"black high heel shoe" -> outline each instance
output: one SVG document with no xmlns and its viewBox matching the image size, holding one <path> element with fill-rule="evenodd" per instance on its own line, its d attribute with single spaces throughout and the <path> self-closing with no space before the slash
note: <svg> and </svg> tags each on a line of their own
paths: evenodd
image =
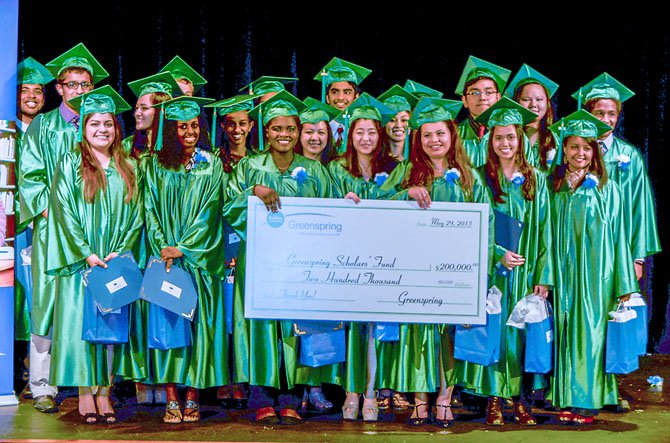
<svg viewBox="0 0 670 443">
<path fill-rule="evenodd" d="M 428 402 L 418 403 L 415 399 L 415 405 L 411 406 L 414 410 L 413 414 L 416 413 L 416 417 L 410 417 L 408 420 L 408 424 L 412 426 L 419 426 L 430 423 L 430 417 L 428 414 Z M 419 408 L 424 407 L 426 411 L 426 417 L 419 417 Z"/>
</svg>

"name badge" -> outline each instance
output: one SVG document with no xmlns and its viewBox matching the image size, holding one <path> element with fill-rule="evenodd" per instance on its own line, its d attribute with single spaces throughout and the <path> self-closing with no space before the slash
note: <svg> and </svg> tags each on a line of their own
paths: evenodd
<svg viewBox="0 0 670 443">
<path fill-rule="evenodd" d="M 228 244 L 232 244 L 239 243 L 241 240 L 239 236 L 235 233 L 231 233 L 229 236 Z"/>
<path fill-rule="evenodd" d="M 182 291 L 182 289 L 164 280 L 161 286 L 161 291 L 165 292 L 173 296 L 178 299 L 180 299 Z"/>
<path fill-rule="evenodd" d="M 121 276 L 109 282 L 105 285 L 110 294 L 112 294 L 128 286 L 127 283 L 123 277 Z"/>
</svg>

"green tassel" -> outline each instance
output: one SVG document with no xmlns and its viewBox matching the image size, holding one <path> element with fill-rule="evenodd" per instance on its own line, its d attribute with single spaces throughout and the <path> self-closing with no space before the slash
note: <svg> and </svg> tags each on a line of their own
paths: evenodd
<svg viewBox="0 0 670 443">
<path fill-rule="evenodd" d="M 262 104 L 259 108 L 258 118 L 259 136 L 259 153 L 264 151 L 264 140 L 263 127 L 262 120 L 263 122 L 262 113 Z"/>
<path fill-rule="evenodd" d="M 212 148 L 213 150 L 218 147 L 213 145 L 217 142 L 216 141 L 217 118 L 218 110 L 214 107 L 213 121 L 211 135 L 211 140 Z"/>
<path fill-rule="evenodd" d="M 164 107 L 162 104 L 159 111 L 160 112 L 159 117 L 159 122 L 158 131 L 156 139 L 156 144 L 154 150 L 156 152 L 160 151 L 162 149 L 163 141 L 163 137 L 164 115 Z"/>
<path fill-rule="evenodd" d="M 580 87 L 578 95 L 578 109 L 579 111 L 582 107 L 582 88 Z"/>
<path fill-rule="evenodd" d="M 344 117 L 345 123 L 344 127 L 343 138 L 340 153 L 341 154 L 345 153 L 347 148 L 347 143 L 349 127 L 349 121 L 350 115 L 348 111 L 345 111 Z"/>
<path fill-rule="evenodd" d="M 325 69 L 324 69 L 321 74 L 321 101 L 326 104 L 326 81 L 327 73 Z"/>
<path fill-rule="evenodd" d="M 405 160 L 409 160 L 410 142 L 409 144 L 410 136 L 411 132 L 409 127 L 405 128 L 406 132 L 406 136 L 404 141 L 403 158 Z"/>
</svg>

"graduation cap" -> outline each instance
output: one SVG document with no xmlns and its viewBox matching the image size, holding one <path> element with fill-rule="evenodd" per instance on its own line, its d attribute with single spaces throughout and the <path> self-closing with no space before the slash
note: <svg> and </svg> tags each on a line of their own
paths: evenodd
<svg viewBox="0 0 670 443">
<path fill-rule="evenodd" d="M 418 98 L 414 95 L 398 85 L 394 85 L 378 97 L 378 100 L 388 107 L 396 112 L 396 114 L 403 111 L 410 112 L 418 101 Z"/>
<path fill-rule="evenodd" d="M 194 93 L 200 90 L 208 82 L 200 74 L 184 61 L 181 57 L 177 55 L 158 72 L 167 72 L 173 75 L 173 77 L 177 80 L 184 78 L 190 81 L 194 87 Z"/>
<path fill-rule="evenodd" d="M 258 122 L 259 140 L 259 151 L 263 151 L 264 147 L 263 132 L 263 128 L 268 122 L 277 117 L 287 117 L 292 116 L 299 117 L 300 112 L 305 109 L 305 105 L 297 98 L 287 91 L 283 90 L 264 102 L 259 104 L 249 112 L 249 116 Z"/>
<path fill-rule="evenodd" d="M 99 113 L 111 113 L 115 115 L 126 111 L 133 108 L 110 86 L 106 85 L 102 87 L 73 98 L 68 102 L 73 109 L 78 112 L 81 118 L 88 114 Z M 79 126 L 78 142 L 82 140 L 83 121 Z"/>
<path fill-rule="evenodd" d="M 508 97 L 503 97 L 497 102 L 476 118 L 476 121 L 490 128 L 497 126 L 519 125 L 523 127 L 537 118 L 536 114 Z"/>
<path fill-rule="evenodd" d="M 409 123 L 410 127 L 417 131 L 423 124 L 444 121 L 455 120 L 458 113 L 461 109 L 463 105 L 461 101 L 437 98 L 424 96 L 418 102 L 414 108 Z"/>
<path fill-rule="evenodd" d="M 403 87 L 407 91 L 413 94 L 415 97 L 420 98 L 426 96 L 436 98 L 443 98 L 443 93 L 424 85 L 414 81 L 408 79 Z"/>
<path fill-rule="evenodd" d="M 59 56 L 50 62 L 46 64 L 46 68 L 52 73 L 56 79 L 62 71 L 68 68 L 81 68 L 85 69 L 91 74 L 93 83 L 96 83 L 108 77 L 108 73 L 86 47 L 83 43 L 80 43 Z"/>
<path fill-rule="evenodd" d="M 181 96 L 152 106 L 160 109 L 160 117 L 155 151 L 160 151 L 162 147 L 163 131 L 164 120 L 179 121 L 187 121 L 199 116 L 201 112 L 201 106 L 215 100 L 209 98 Z"/>
<path fill-rule="evenodd" d="M 308 96 L 303 102 L 307 108 L 300 113 L 300 120 L 302 124 L 308 123 L 311 124 L 315 124 L 321 121 L 325 121 L 327 123 L 335 119 L 340 113 L 341 111 L 329 105 Z"/>
<path fill-rule="evenodd" d="M 279 92 L 286 89 L 287 84 L 298 81 L 298 78 L 288 77 L 262 76 L 249 84 L 239 89 L 239 92 L 249 91 L 247 93 L 251 95 L 261 96 L 273 92 Z"/>
<path fill-rule="evenodd" d="M 334 57 L 322 69 L 313 79 L 322 83 L 322 101 L 326 102 L 326 90 L 328 86 L 335 82 L 351 82 L 358 85 L 372 72 L 371 70 L 347 61 Z"/>
<path fill-rule="evenodd" d="M 256 95 L 238 95 L 236 96 L 205 105 L 204 108 L 214 108 L 212 128 L 211 133 L 212 141 L 216 143 L 217 120 L 217 116 L 223 117 L 228 114 L 244 111 L 249 112 L 253 107 L 253 100 L 259 96 Z"/>
<path fill-rule="evenodd" d="M 465 95 L 465 84 L 473 79 L 481 77 L 489 78 L 497 84 L 498 91 L 503 91 L 506 83 L 512 71 L 473 56 L 470 56 L 467 61 L 464 69 L 457 85 L 456 92 L 459 95 Z"/>
<path fill-rule="evenodd" d="M 54 80 L 54 77 L 47 68 L 32 57 L 28 57 L 18 64 L 17 69 L 17 85 L 26 84 L 37 84 L 44 85 Z"/>
<path fill-rule="evenodd" d="M 585 110 L 581 109 L 554 123 L 549 129 L 559 136 L 559 144 L 562 144 L 565 138 L 571 136 L 577 136 L 587 138 L 593 138 L 597 139 L 604 134 L 613 129 L 608 125 L 604 123 Z"/>
<path fill-rule="evenodd" d="M 171 73 L 163 72 L 137 80 L 128 83 L 128 86 L 136 96 L 137 98 L 156 92 L 160 92 L 168 94 L 171 98 L 177 95 L 181 94 L 181 90 Z"/>
<path fill-rule="evenodd" d="M 578 110 L 586 102 L 592 99 L 612 99 L 621 103 L 632 97 L 635 93 L 607 73 L 603 73 L 581 88 L 571 96 L 578 101 Z"/>
<path fill-rule="evenodd" d="M 521 68 L 508 84 L 503 94 L 503 95 L 512 99 L 517 89 L 528 84 L 538 83 L 544 86 L 547 90 L 549 94 L 548 100 L 552 98 L 558 88 L 558 84 L 554 82 L 533 68 L 526 64 L 523 64 Z"/>
</svg>

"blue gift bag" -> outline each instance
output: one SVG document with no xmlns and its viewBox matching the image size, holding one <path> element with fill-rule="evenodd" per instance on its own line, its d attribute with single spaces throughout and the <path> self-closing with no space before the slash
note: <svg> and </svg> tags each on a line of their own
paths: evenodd
<svg viewBox="0 0 670 443">
<path fill-rule="evenodd" d="M 554 342 L 553 319 L 553 315 L 549 304 L 547 302 L 547 317 L 541 321 L 532 323 L 527 322 L 525 325 L 526 337 L 524 366 L 525 372 L 543 374 L 548 373 L 553 367 L 553 348 Z"/>
<path fill-rule="evenodd" d="M 147 338 L 148 336 L 148 347 L 152 349 L 165 350 L 183 347 L 191 345 L 191 337 L 190 322 L 182 316 L 169 311 L 153 304 L 149 304 L 148 327 Z"/>
<path fill-rule="evenodd" d="M 305 366 L 318 367 L 337 363 L 344 362 L 345 358 L 345 332 L 343 328 L 339 330 L 323 333 L 304 335 L 300 337 L 300 363 Z"/>
<path fill-rule="evenodd" d="M 374 323 L 374 338 L 381 342 L 394 342 L 400 340 L 399 323 Z"/>
<path fill-rule="evenodd" d="M 636 342 L 638 346 L 638 355 L 645 355 L 647 350 L 648 334 L 648 326 L 647 307 L 641 294 L 637 293 L 633 293 L 628 301 L 624 302 L 624 306 L 628 307 L 634 310 L 637 314 L 636 321 L 636 335 L 637 339 Z"/>
<path fill-rule="evenodd" d="M 124 306 L 114 311 L 104 314 L 99 311 L 89 290 L 85 289 L 83 308 L 82 339 L 83 340 L 93 344 L 114 344 L 127 343 L 129 336 L 129 306 Z"/>
<path fill-rule="evenodd" d="M 234 268 L 231 268 L 227 274 L 224 280 L 224 305 L 226 324 L 226 332 L 231 335 L 233 331 L 233 305 L 234 283 Z"/>
<path fill-rule="evenodd" d="M 637 340 L 630 338 L 637 336 L 635 311 L 626 309 L 625 311 L 618 310 L 616 314 L 624 313 L 627 311 L 633 313 L 620 321 L 615 321 L 611 320 L 607 322 L 605 371 L 611 374 L 627 374 L 633 372 L 639 368 Z"/>
<path fill-rule="evenodd" d="M 496 314 L 487 313 L 487 321 L 486 325 L 475 325 L 467 327 L 461 325 L 457 325 L 455 330 L 454 345 L 454 358 L 487 366 L 498 362 L 500 355 L 500 346 L 502 323 L 502 318 L 500 313 Z"/>
</svg>

